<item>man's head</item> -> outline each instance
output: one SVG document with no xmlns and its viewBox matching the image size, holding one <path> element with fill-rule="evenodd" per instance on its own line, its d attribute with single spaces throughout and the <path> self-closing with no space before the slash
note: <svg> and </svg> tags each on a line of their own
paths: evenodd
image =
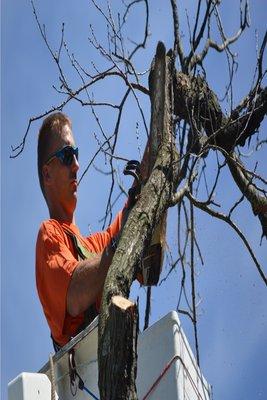
<svg viewBox="0 0 267 400">
<path fill-rule="evenodd" d="M 55 214 L 54 218 L 62 211 L 64 215 L 64 210 L 68 213 L 74 211 L 76 205 L 77 177 L 77 173 L 79 166 L 77 159 L 77 152 L 74 151 L 75 145 L 71 127 L 71 120 L 60 111 L 49 116 L 44 120 L 39 132 L 38 143 L 38 171 L 40 186 L 49 208 L 51 214 Z"/>
</svg>

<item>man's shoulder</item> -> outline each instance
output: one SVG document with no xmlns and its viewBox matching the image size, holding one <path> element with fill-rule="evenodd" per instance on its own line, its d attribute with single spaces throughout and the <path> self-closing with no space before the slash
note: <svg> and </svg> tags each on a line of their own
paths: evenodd
<svg viewBox="0 0 267 400">
<path fill-rule="evenodd" d="M 64 244 L 68 247 L 68 238 L 63 228 L 61 223 L 58 221 L 53 219 L 49 219 L 42 222 L 39 229 L 36 242 L 36 258 L 43 258 L 44 254 L 48 254 L 50 250 L 51 251 L 55 251 L 59 249 L 60 243 Z"/>
<path fill-rule="evenodd" d="M 41 222 L 39 230 L 40 231 L 46 232 L 55 230 L 62 230 L 62 224 L 58 221 L 54 219 L 49 219 Z"/>
<path fill-rule="evenodd" d="M 60 236 L 64 235 L 64 230 L 61 223 L 58 221 L 54 219 L 49 219 L 44 221 L 43 221 L 40 226 L 38 234 L 38 238 L 37 240 L 48 236 Z"/>
<path fill-rule="evenodd" d="M 57 219 L 49 219 L 42 222 L 39 229 L 38 238 L 40 237 L 43 238 L 48 236 L 59 237 L 59 236 L 64 238 L 65 239 L 69 234 L 74 235 L 81 236 L 78 228 L 75 224 L 71 223 L 70 224 L 56 220 Z"/>
</svg>

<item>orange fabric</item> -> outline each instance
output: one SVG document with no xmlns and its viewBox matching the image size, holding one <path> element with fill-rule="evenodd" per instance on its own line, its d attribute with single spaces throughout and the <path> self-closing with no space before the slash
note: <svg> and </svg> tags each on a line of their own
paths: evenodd
<svg viewBox="0 0 267 400">
<path fill-rule="evenodd" d="M 54 340 L 61 346 L 67 343 L 77 332 L 78 327 L 82 324 L 84 318 L 83 313 L 76 317 L 71 317 L 66 310 L 66 299 L 68 287 L 73 273 L 78 264 L 76 257 L 76 252 L 74 248 L 70 237 L 66 234 L 64 230 L 68 230 L 76 235 L 81 244 L 90 251 L 96 253 L 101 253 L 111 240 L 120 230 L 122 218 L 122 212 L 120 212 L 106 231 L 102 232 L 96 233 L 88 237 L 81 236 L 78 227 L 73 224 L 62 223 L 56 220 L 51 219 L 43 222 L 39 230 L 36 246 L 36 282 L 38 294 L 48 323 Z M 96 305 L 99 310 L 101 298 L 96 300 Z"/>
</svg>

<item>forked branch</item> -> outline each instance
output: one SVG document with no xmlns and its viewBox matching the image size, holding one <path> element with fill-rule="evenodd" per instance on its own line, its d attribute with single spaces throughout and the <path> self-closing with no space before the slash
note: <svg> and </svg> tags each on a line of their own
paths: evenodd
<svg viewBox="0 0 267 400">
<path fill-rule="evenodd" d="M 218 219 L 222 220 L 232 227 L 241 239 L 246 247 L 251 256 L 262 279 L 266 286 L 267 286 L 267 278 L 253 251 L 246 238 L 239 228 L 237 226 L 230 218 L 230 217 L 222 213 L 220 213 L 214 210 L 208 206 L 206 202 L 201 202 L 196 199 L 188 192 L 186 195 L 193 204 L 198 208 L 204 211 L 210 215 Z"/>
</svg>

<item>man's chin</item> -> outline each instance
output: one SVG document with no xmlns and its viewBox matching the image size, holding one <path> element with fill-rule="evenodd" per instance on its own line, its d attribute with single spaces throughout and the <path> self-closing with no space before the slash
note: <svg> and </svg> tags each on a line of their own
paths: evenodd
<svg viewBox="0 0 267 400">
<path fill-rule="evenodd" d="M 77 200 L 77 191 L 76 191 L 71 194 L 71 198 L 69 199 L 71 206 L 71 207 L 73 210 L 73 212 L 76 208 Z"/>
<path fill-rule="evenodd" d="M 78 188 L 77 184 L 72 184 L 71 187 L 71 194 L 77 198 L 77 194 Z"/>
</svg>

